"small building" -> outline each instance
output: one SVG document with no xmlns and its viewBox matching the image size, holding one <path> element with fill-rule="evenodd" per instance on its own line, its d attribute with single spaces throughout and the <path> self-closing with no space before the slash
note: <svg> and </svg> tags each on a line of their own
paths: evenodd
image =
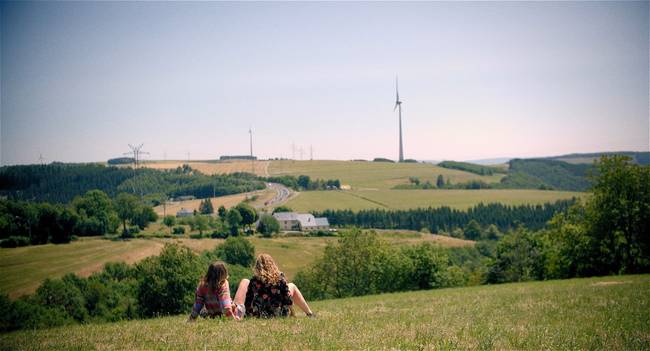
<svg viewBox="0 0 650 351">
<path fill-rule="evenodd" d="M 176 217 L 190 217 L 194 215 L 194 211 L 189 209 L 183 208 L 182 208 L 176 213 Z"/>
<path fill-rule="evenodd" d="M 182 195 L 184 196 L 179 196 L 174 199 L 176 201 L 185 201 L 194 200 L 195 198 L 195 196 L 191 195 Z"/>
<path fill-rule="evenodd" d="M 327 230 L 329 229 L 329 223 L 327 218 L 317 218 L 310 214 L 304 214 L 293 212 L 281 212 L 273 214 L 273 216 L 279 223 L 281 231 L 304 231 Z"/>
</svg>

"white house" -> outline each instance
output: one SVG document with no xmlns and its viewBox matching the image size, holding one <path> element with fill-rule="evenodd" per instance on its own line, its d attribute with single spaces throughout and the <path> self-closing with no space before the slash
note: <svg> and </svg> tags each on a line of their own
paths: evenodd
<svg viewBox="0 0 650 351">
<path fill-rule="evenodd" d="M 327 218 L 316 218 L 311 214 L 304 214 L 293 212 L 281 212 L 273 214 L 273 217 L 279 222 L 281 231 L 304 231 L 327 230 L 329 229 L 329 223 Z"/>
</svg>

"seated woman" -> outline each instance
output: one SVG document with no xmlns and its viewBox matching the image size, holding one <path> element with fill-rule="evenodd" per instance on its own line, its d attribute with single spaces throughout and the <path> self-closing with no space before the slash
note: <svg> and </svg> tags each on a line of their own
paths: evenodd
<svg viewBox="0 0 650 351">
<path fill-rule="evenodd" d="M 249 280 L 244 278 L 239 284 L 234 301 L 235 305 L 234 308 L 236 318 L 241 318 L 247 315 L 256 317 L 267 318 L 292 315 L 291 307 L 294 303 L 303 310 L 306 315 L 311 318 L 315 317 L 297 286 L 292 283 L 287 283 L 283 273 L 279 271 L 278 267 L 271 256 L 267 254 L 262 254 L 257 257 L 254 269 L 254 276 Z"/>
<path fill-rule="evenodd" d="M 188 322 L 193 322 L 200 314 L 205 305 L 206 316 L 211 318 L 224 316 L 231 318 L 239 319 L 232 313 L 230 292 L 228 281 L 228 272 L 224 263 L 220 262 L 214 262 L 209 265 L 206 275 L 202 278 L 197 287 L 195 295 L 195 302 L 191 314 L 188 319 Z"/>
</svg>

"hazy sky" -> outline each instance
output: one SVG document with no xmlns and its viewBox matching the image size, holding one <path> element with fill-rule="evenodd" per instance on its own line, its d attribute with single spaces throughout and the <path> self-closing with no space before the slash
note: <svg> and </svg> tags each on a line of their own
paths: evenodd
<svg viewBox="0 0 650 351">
<path fill-rule="evenodd" d="M 3 164 L 36 163 L 41 152 L 48 161 L 102 161 L 128 151 L 128 144 L 142 143 L 153 159 L 200 159 L 212 159 L 225 154 L 248 154 L 248 126 L 253 128 L 255 154 L 261 157 L 290 157 L 292 142 L 308 157 L 311 144 L 317 159 L 398 158 L 397 114 L 393 112 L 395 74 L 399 74 L 403 111 L 405 157 L 420 159 L 474 159 L 507 156 L 544 156 L 578 152 L 649 149 L 649 2 L 337 3 L 60 3 L 20 3 L 1 4 L 1 155 Z"/>
</svg>

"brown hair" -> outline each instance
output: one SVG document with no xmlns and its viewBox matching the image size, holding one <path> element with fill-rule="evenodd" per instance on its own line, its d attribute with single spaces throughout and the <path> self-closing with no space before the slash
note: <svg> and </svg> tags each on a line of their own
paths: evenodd
<svg viewBox="0 0 650 351">
<path fill-rule="evenodd" d="M 257 257 L 254 269 L 254 275 L 264 283 L 271 285 L 276 285 L 280 280 L 281 274 L 275 262 L 271 256 L 267 254 L 261 254 Z"/>
<path fill-rule="evenodd" d="M 217 261 L 210 264 L 207 271 L 206 275 L 202 278 L 201 283 L 207 285 L 210 290 L 214 291 L 220 288 L 228 278 L 228 272 L 224 262 Z"/>
</svg>

